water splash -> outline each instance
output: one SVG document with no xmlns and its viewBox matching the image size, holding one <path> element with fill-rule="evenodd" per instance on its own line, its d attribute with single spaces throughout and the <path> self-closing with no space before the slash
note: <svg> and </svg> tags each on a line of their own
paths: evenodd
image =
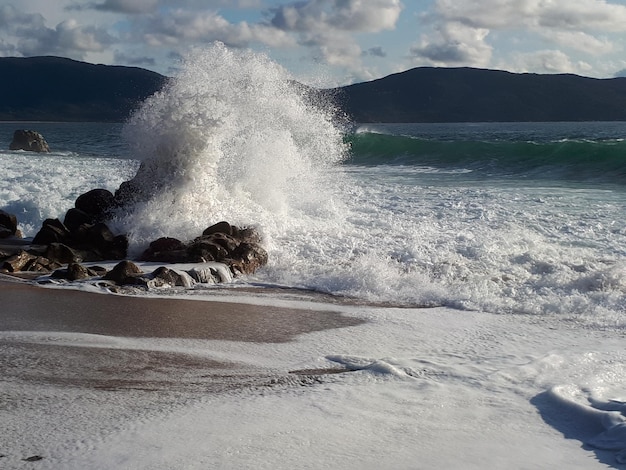
<svg viewBox="0 0 626 470">
<path fill-rule="evenodd" d="M 175 236 L 182 239 L 193 238 L 208 225 L 223 219 L 242 225 L 256 224 L 271 238 L 272 228 L 313 216 L 337 206 L 328 196 L 337 192 L 331 189 L 338 177 L 330 178 L 327 170 L 346 158 L 346 148 L 340 131 L 333 123 L 334 111 L 331 106 L 314 103 L 302 85 L 295 83 L 284 69 L 264 55 L 245 50 L 232 50 L 217 42 L 208 49 L 191 53 L 183 62 L 180 74 L 169 82 L 162 91 L 147 99 L 133 115 L 125 127 L 124 134 L 130 145 L 133 156 L 143 163 L 136 179 L 144 197 L 134 205 L 130 214 L 121 215 L 115 223 L 119 230 L 130 234 L 131 244 L 137 250 L 158 236 Z"/>
</svg>

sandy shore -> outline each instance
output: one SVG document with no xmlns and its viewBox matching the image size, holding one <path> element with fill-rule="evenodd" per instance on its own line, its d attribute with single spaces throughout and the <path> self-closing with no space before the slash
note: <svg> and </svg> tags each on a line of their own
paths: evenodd
<svg viewBox="0 0 626 470">
<path fill-rule="evenodd" d="M 19 466 L 26 458 L 42 456 L 46 460 L 75 439 L 80 440 L 88 436 L 94 439 L 114 431 L 123 423 L 137 419 L 137 415 L 148 419 L 171 411 L 187 403 L 210 395 L 279 386 L 300 386 L 314 379 L 318 372 L 266 370 L 213 358 L 210 351 L 204 354 L 201 340 L 219 340 L 262 343 L 285 343 L 304 333 L 356 325 L 362 321 L 333 312 L 207 301 L 133 297 L 44 288 L 22 282 L 0 281 L 0 419 L 3 423 L 3 431 L 0 435 L 0 465 Z M 102 335 L 101 339 L 87 335 L 83 342 L 77 334 Z M 183 344 L 182 349 L 170 348 L 172 344 Z"/>
<path fill-rule="evenodd" d="M 34 331 L 71 332 L 130 337 L 209 339 L 254 342 L 283 342 L 292 340 L 299 334 L 359 324 L 360 320 L 342 316 L 335 312 L 298 309 L 209 301 L 149 298 L 100 294 L 62 289 L 47 289 L 24 283 L 0 281 L 0 297 L 3 307 L 0 311 L 0 331 Z"/>
</svg>

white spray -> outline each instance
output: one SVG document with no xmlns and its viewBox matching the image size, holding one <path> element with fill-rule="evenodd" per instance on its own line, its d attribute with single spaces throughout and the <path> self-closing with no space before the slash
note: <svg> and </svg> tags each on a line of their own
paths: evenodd
<svg viewBox="0 0 626 470">
<path fill-rule="evenodd" d="M 242 225 L 258 225 L 269 239 L 276 227 L 323 212 L 339 204 L 330 201 L 336 179 L 330 178 L 326 170 L 345 159 L 346 151 L 340 130 L 332 123 L 333 109 L 312 104 L 303 87 L 293 81 L 285 70 L 264 55 L 242 50 L 232 50 L 218 43 L 206 50 L 193 52 L 185 59 L 180 74 L 160 92 L 146 100 L 134 114 L 125 128 L 125 137 L 130 143 L 133 156 L 141 161 L 143 168 L 137 177 L 147 198 L 133 207 L 133 211 L 116 222 L 119 230 L 130 234 L 131 249 L 138 250 L 151 240 L 161 236 L 173 236 L 184 240 L 195 237 L 207 226 L 220 220 Z"/>
</svg>

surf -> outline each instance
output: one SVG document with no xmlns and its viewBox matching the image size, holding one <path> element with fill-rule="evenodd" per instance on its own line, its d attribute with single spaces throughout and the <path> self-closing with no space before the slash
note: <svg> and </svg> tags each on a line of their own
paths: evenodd
<svg viewBox="0 0 626 470">
<path fill-rule="evenodd" d="M 140 250 L 149 240 L 164 236 L 191 237 L 208 224 L 222 220 L 241 225 L 258 225 L 270 241 L 276 230 L 284 230 L 286 226 L 305 224 L 307 219 L 329 215 L 325 209 L 334 207 L 336 178 L 329 177 L 328 169 L 347 159 L 347 149 L 339 129 L 333 122 L 334 109 L 329 102 L 315 102 L 290 76 L 283 68 L 264 55 L 245 50 L 234 50 L 217 43 L 207 49 L 193 51 L 182 61 L 180 73 L 161 90 L 141 104 L 124 127 L 123 135 L 128 142 L 131 156 L 142 163 L 137 176 L 144 197 L 128 211 L 119 214 L 114 222 L 117 230 L 130 234 L 131 249 Z"/>
</svg>

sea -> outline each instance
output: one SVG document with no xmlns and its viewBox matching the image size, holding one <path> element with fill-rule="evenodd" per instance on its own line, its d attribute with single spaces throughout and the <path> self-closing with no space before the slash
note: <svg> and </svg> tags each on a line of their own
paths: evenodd
<svg viewBox="0 0 626 470">
<path fill-rule="evenodd" d="M 328 396 L 295 395 L 285 402 L 298 407 L 314 429 L 296 431 L 287 407 L 272 401 L 246 411 L 263 415 L 269 429 L 283 437 L 263 453 L 248 445 L 232 450 L 233 463 L 245 465 L 262 454 L 271 468 L 286 468 L 301 455 L 314 456 L 315 444 L 352 448 L 353 468 L 376 468 L 378 462 L 360 446 L 395 458 L 397 468 L 481 468 L 495 462 L 494 468 L 536 468 L 528 462 L 572 468 L 602 468 L 626 460 L 623 420 L 614 417 L 624 408 L 624 335 L 626 331 L 626 122 L 353 123 L 341 114 L 341 94 L 330 100 L 303 94 L 282 68 L 262 54 L 216 46 L 190 57 L 178 77 L 139 106 L 126 123 L 0 122 L 0 209 L 16 214 L 24 237 L 33 237 L 46 218 L 62 218 L 78 195 L 95 188 L 114 189 L 135 175 L 140 163 L 151 171 L 150 199 L 109 221 L 111 228 L 130 237 L 130 256 L 140 253 L 150 241 L 165 235 L 188 241 L 219 220 L 258 228 L 270 256 L 266 267 L 227 286 L 161 289 L 144 295 L 208 299 L 228 297 L 272 305 L 294 302 L 302 308 L 329 305 L 369 320 L 362 342 L 335 338 L 308 340 L 305 352 L 266 352 L 267 363 L 332 361 L 365 374 L 352 380 L 351 392 L 335 378 Z M 49 154 L 7 150 L 14 130 L 24 128 L 40 131 L 52 148 Z M 606 412 L 613 434 L 596 445 L 611 452 L 595 454 L 581 443 L 584 428 L 596 436 L 597 416 Z M 115 445 L 127 448 L 127 458 L 141 439 L 157 439 L 156 427 L 150 437 L 127 441 L 131 428 L 121 430 Z M 215 423 L 221 431 L 231 426 L 240 403 L 225 408 Z M 566 421 L 545 417 L 560 406 L 568 409 Z M 118 462 L 98 443 L 99 462 Z M 257 435 L 243 425 L 235 429 L 252 439 Z M 446 449 L 450 444 L 465 449 L 464 457 Z M 316 453 L 317 458 L 331 469 L 333 461 Z M 429 431 L 411 432 L 420 420 Z M 417 412 L 420 400 L 435 408 Z M 280 422 L 269 417 L 269 408 L 282 415 Z M 386 418 L 362 410 L 384 409 Z M 425 466 L 413 465 L 415 455 L 424 458 Z M 473 429 L 475 419 L 489 438 Z M 227 346 L 239 361 L 246 355 Z M 579 410 L 580 420 L 572 420 L 571 409 Z M 259 350 L 246 350 L 258 362 Z M 550 441 L 558 453 L 539 443 Z M 429 451 L 415 444 L 428 441 Z M 185 427 L 171 421 L 171 430 Z M 278 450 L 285 460 L 271 457 Z M 507 445 L 498 447 L 498 435 Z"/>
</svg>

